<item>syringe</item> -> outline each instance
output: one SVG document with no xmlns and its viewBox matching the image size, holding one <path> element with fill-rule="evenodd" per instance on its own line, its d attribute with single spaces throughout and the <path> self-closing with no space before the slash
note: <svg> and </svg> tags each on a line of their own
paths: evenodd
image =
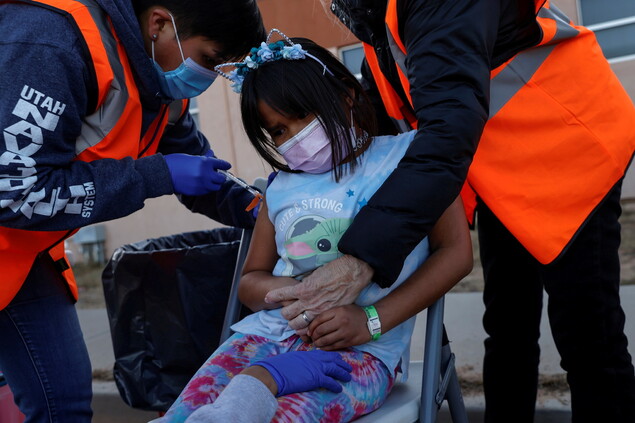
<svg viewBox="0 0 635 423">
<path fill-rule="evenodd" d="M 232 174 L 226 171 L 221 169 L 217 169 L 218 172 L 222 174 L 228 179 L 234 182 L 245 189 L 249 192 L 255 197 L 246 210 L 249 211 L 255 207 L 263 197 L 261 193 L 243 181 Z"/>
</svg>

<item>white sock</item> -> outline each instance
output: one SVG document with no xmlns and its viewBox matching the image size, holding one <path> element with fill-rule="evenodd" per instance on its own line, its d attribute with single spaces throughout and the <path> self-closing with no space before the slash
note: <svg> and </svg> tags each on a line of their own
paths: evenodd
<svg viewBox="0 0 635 423">
<path fill-rule="evenodd" d="M 276 399 L 267 387 L 260 381 L 252 376 L 240 374 L 234 377 L 213 403 L 205 405 L 199 408 L 186 419 L 186 423 L 269 423 L 276 412 L 278 404 Z"/>
</svg>

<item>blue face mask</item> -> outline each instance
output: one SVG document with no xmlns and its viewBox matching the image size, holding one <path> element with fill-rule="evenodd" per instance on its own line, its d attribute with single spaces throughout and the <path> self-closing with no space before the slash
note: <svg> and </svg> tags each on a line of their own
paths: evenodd
<svg viewBox="0 0 635 423">
<path fill-rule="evenodd" d="M 189 57 L 185 60 L 173 16 L 170 14 L 174 28 L 177 41 L 183 62 L 174 70 L 165 72 L 157 63 L 154 59 L 154 41 L 152 41 L 152 60 L 159 76 L 159 82 L 161 91 L 164 95 L 173 99 L 187 99 L 195 97 L 204 92 L 214 81 L 218 74 L 215 72 L 200 65 Z"/>
</svg>

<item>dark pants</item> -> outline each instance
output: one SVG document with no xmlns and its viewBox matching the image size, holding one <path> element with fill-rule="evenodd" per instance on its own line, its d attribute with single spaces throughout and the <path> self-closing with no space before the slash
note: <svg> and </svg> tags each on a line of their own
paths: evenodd
<svg viewBox="0 0 635 423">
<path fill-rule="evenodd" d="M 533 258 L 504 227 L 488 208 L 481 204 L 478 210 L 478 226 L 480 250 L 485 280 L 484 301 L 486 309 L 483 322 L 488 337 L 485 341 L 484 386 L 486 403 L 485 422 L 533 422 L 535 408 L 540 350 L 538 342 L 543 293 L 543 287 L 548 295 L 548 315 L 555 343 L 561 357 L 561 366 L 566 371 L 571 393 L 573 422 L 635 423 L 635 377 L 624 331 L 625 316 L 619 300 L 620 267 L 618 253 L 620 241 L 620 185 L 618 185 L 589 220 L 562 256 L 552 264 L 542 265 Z"/>
<path fill-rule="evenodd" d="M 91 423 L 92 378 L 90 361 L 79 323 L 73 300 L 65 284 L 55 269 L 50 259 L 37 261 L 22 288 L 10 304 L 0 312 L 0 368 L 4 373 L 20 410 L 27 416 L 26 423 Z"/>
</svg>

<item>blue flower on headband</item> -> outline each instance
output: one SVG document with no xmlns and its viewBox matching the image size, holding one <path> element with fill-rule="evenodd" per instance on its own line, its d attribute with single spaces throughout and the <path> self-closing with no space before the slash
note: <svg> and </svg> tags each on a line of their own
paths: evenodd
<svg viewBox="0 0 635 423">
<path fill-rule="evenodd" d="M 261 45 L 260 49 L 258 49 L 256 53 L 259 59 L 263 62 L 271 61 L 274 60 L 275 53 L 273 52 L 269 46 L 264 42 L 262 42 Z"/>
<path fill-rule="evenodd" d="M 291 46 L 286 46 L 282 51 L 282 57 L 287 60 L 293 60 L 304 59 L 306 51 L 303 50 L 300 44 L 295 44 Z"/>
<path fill-rule="evenodd" d="M 244 80 L 244 75 L 240 74 L 239 68 L 235 68 L 228 76 L 228 80 L 232 81 L 231 87 L 234 92 L 239 93 L 241 92 L 242 84 Z"/>
<path fill-rule="evenodd" d="M 252 58 L 251 56 L 247 56 L 244 62 L 245 62 L 246 67 L 250 69 L 257 69 L 259 64 L 258 63 L 258 62 L 253 59 Z"/>
</svg>

